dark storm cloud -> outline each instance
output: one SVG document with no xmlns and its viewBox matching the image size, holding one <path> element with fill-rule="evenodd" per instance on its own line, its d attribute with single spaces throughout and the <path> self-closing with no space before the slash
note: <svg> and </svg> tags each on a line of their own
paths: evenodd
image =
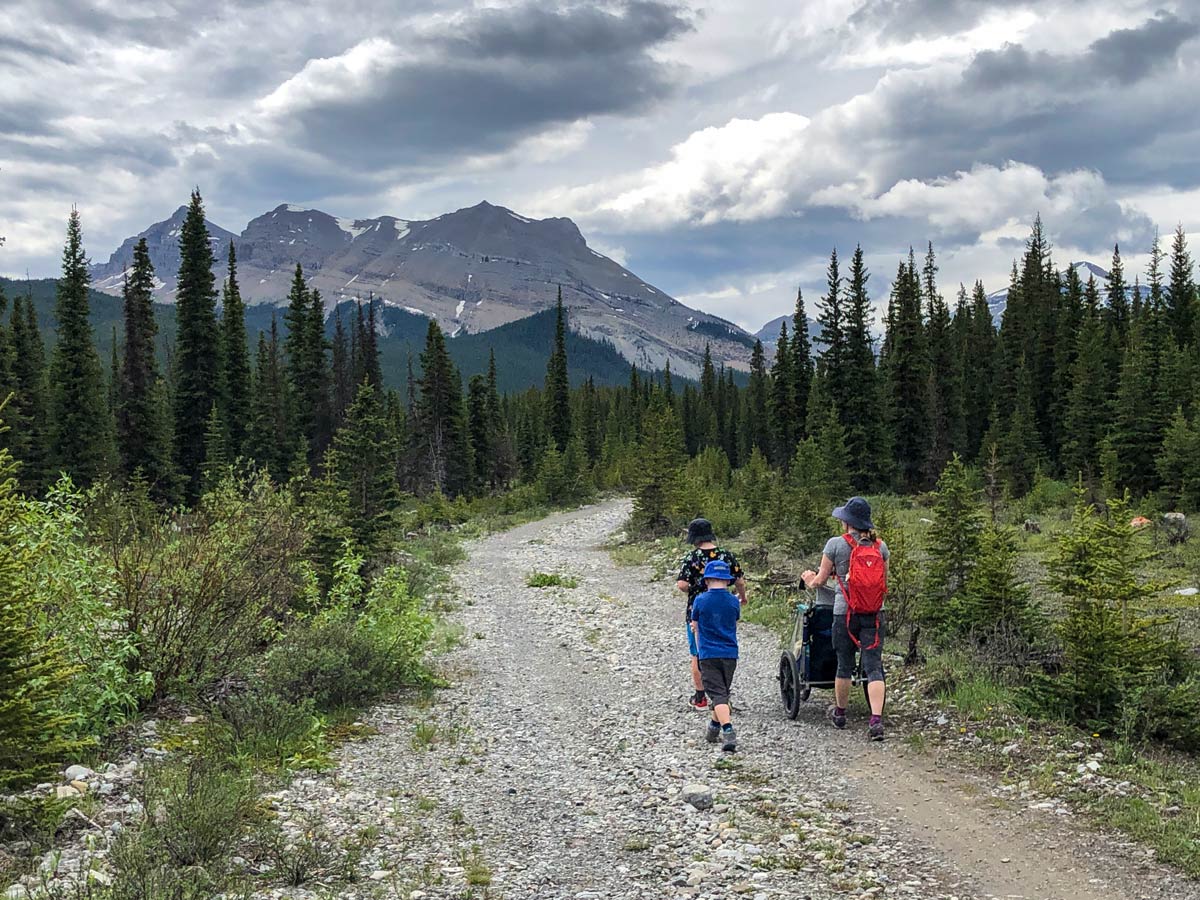
<svg viewBox="0 0 1200 900">
<path fill-rule="evenodd" d="M 337 99 L 323 99 L 295 109 L 283 123 L 290 136 L 302 146 L 343 163 L 390 167 L 504 150 L 523 137 L 594 115 L 637 112 L 668 93 L 673 85 L 673 71 L 651 57 L 650 50 L 691 27 L 682 10 L 673 4 L 640 0 L 620 5 L 616 13 L 581 4 L 549 9 L 539 4 L 487 10 L 430 37 L 421 49 L 434 51 L 381 72 L 362 90 Z"/>
<path fill-rule="evenodd" d="M 581 55 L 608 57 L 638 56 L 648 47 L 678 35 L 689 27 L 680 9 L 672 4 L 646 0 L 625 3 L 619 16 L 593 6 L 577 6 L 565 11 L 540 5 L 532 5 L 511 9 L 491 9 L 482 11 L 463 28 L 441 37 L 438 42 L 457 57 L 511 58 L 520 61 L 562 60 Z"/>
<path fill-rule="evenodd" d="M 1192 94 L 1200 66 L 1193 51 L 1198 24 L 1163 13 L 1134 28 L 1119 29 L 1075 54 L 1035 52 L 1017 44 L 979 53 L 959 77 L 900 76 L 881 84 L 872 97 L 872 113 L 839 130 L 838 142 L 847 148 L 871 147 L 870 164 L 880 184 L 889 185 L 904 179 L 932 179 L 982 163 L 1001 166 L 1010 160 L 1030 163 L 1048 174 L 1082 168 L 1100 171 L 1109 183 L 1127 185 L 1166 183 L 1179 188 L 1200 185 L 1200 170 L 1195 165 L 1195 141 L 1190 139 L 1200 132 L 1200 105 L 1179 102 Z"/>
<path fill-rule="evenodd" d="M 1127 85 L 1131 85 L 1150 76 L 1156 71 L 1171 64 L 1183 45 L 1200 33 L 1200 26 L 1195 22 L 1182 20 L 1170 13 L 1161 13 L 1137 27 L 1117 30 L 1091 44 L 1083 54 L 1072 56 L 1041 51 L 1032 53 L 1021 45 L 1007 45 L 1002 50 L 981 52 L 974 59 L 964 74 L 964 82 L 969 86 L 987 89 L 1003 87 L 1017 83 L 1035 83 L 1044 88 L 1053 87 L 1060 89 L 1087 88 L 1099 81 Z"/>
</svg>

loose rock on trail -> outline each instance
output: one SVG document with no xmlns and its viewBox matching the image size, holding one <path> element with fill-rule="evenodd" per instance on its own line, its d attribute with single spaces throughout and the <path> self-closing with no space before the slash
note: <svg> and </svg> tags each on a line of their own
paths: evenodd
<svg viewBox="0 0 1200 900">
<path fill-rule="evenodd" d="M 628 517 L 629 503 L 615 500 L 474 541 L 453 576 L 461 597 L 462 645 L 443 660 L 449 686 L 426 705 L 405 702 L 377 707 L 368 718 L 380 733 L 342 748 L 336 771 L 300 779 L 271 798 L 286 826 L 302 828 L 315 819 L 336 835 L 376 828 L 378 837 L 361 861 L 362 881 L 336 888 L 337 897 L 459 898 L 464 897 L 623 900 L 681 897 L 822 898 L 841 896 L 1063 900 L 1199 897 L 1194 884 L 1048 813 L 998 809 L 955 776 L 928 770 L 928 763 L 906 753 L 901 740 L 869 745 L 863 717 L 839 733 L 824 719 L 825 697 L 818 691 L 795 723 L 783 717 L 775 684 L 778 638 L 762 629 L 743 624 L 734 700 L 740 752 L 731 757 L 703 741 L 704 715 L 688 709 L 683 602 L 670 581 L 655 581 L 647 568 L 617 568 L 603 545 Z M 577 578 L 578 587 L 527 588 L 531 571 L 558 572 Z M 319 887 L 277 888 L 260 896 L 320 897 Z"/>
</svg>

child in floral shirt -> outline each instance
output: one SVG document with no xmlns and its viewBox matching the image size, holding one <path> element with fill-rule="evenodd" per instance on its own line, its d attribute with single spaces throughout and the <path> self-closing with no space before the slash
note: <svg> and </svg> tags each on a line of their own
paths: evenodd
<svg viewBox="0 0 1200 900">
<path fill-rule="evenodd" d="M 698 650 L 691 623 L 692 609 L 695 598 L 706 590 L 704 571 L 709 562 L 720 560 L 728 566 L 733 579 L 732 590 L 743 604 L 748 600 L 744 573 L 734 554 L 718 546 L 711 522 L 703 518 L 696 518 L 689 524 L 687 540 L 694 548 L 682 561 L 678 572 L 676 587 L 688 597 L 685 617 L 694 694 L 688 703 L 696 709 L 703 710 L 708 708 L 708 700 L 704 690 L 698 659 Z"/>
</svg>

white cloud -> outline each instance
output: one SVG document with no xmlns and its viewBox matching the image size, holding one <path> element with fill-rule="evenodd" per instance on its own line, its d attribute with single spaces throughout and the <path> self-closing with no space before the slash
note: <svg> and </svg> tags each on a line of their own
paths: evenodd
<svg viewBox="0 0 1200 900">
<path fill-rule="evenodd" d="M 401 49 L 388 39 L 373 37 L 361 41 L 337 56 L 308 60 L 299 72 L 286 80 L 256 104 L 258 110 L 266 115 L 283 117 L 318 104 L 355 96 L 365 91 L 373 81 L 394 69 L 404 58 Z"/>
<path fill-rule="evenodd" d="M 565 204 L 581 216 L 594 220 L 612 220 L 647 228 L 663 227 L 684 222 L 707 225 L 724 220 L 743 221 L 773 217 L 785 213 L 792 197 L 790 164 L 794 161 L 792 150 L 811 120 L 792 112 L 770 113 L 756 120 L 734 119 L 723 126 L 698 130 L 672 149 L 670 160 L 625 180 L 627 187 L 611 193 L 609 182 L 561 192 L 549 192 L 533 200 L 538 209 L 561 208 Z"/>
<path fill-rule="evenodd" d="M 964 61 L 981 50 L 1001 48 L 1005 43 L 1022 42 L 1043 18 L 1029 9 L 997 13 L 987 16 L 983 22 L 967 31 L 928 37 L 919 37 L 904 41 L 894 41 L 887 32 L 877 32 L 864 36 L 836 59 L 835 65 L 847 68 L 873 66 L 922 66 L 949 60 Z"/>
</svg>

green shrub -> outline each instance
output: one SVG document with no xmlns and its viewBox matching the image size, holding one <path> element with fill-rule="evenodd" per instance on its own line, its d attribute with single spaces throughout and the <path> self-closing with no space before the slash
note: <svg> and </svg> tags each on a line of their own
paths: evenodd
<svg viewBox="0 0 1200 900">
<path fill-rule="evenodd" d="M 1074 488 L 1068 483 L 1048 478 L 1039 471 L 1035 477 L 1031 491 L 1022 499 L 1021 506 L 1024 512 L 1031 515 L 1040 515 L 1053 511 L 1062 510 L 1071 506 L 1074 492 Z"/>
<path fill-rule="evenodd" d="M 382 642 L 362 628 L 348 616 L 337 616 L 294 627 L 268 652 L 261 682 L 266 694 L 290 699 L 298 703 L 307 700 L 323 711 L 363 705 L 396 686 L 395 666 Z"/>
<path fill-rule="evenodd" d="M 250 777 L 225 763 L 207 756 L 170 760 L 148 768 L 142 791 L 145 820 L 142 827 L 152 852 L 176 867 L 206 866 L 221 861 L 240 844 L 254 816 L 257 802 L 257 790 Z"/>
<path fill-rule="evenodd" d="M 1051 567 L 1050 584 L 1065 597 L 1066 613 L 1057 628 L 1062 645 L 1062 672 L 1035 680 L 1033 695 L 1045 709 L 1097 732 L 1120 732 L 1126 739 L 1159 733 L 1187 745 L 1194 740 L 1194 731 L 1162 723 L 1181 723 L 1194 714 L 1196 703 L 1185 687 L 1195 681 L 1186 652 L 1164 629 L 1165 620 L 1144 615 L 1140 604 L 1165 587 L 1140 575 L 1151 556 L 1145 535 L 1130 526 L 1127 500 L 1109 500 L 1107 515 L 1102 515 L 1088 505 L 1079 491 L 1070 527 L 1059 539 Z"/>
<path fill-rule="evenodd" d="M 110 492 L 99 488 L 86 497 L 74 491 L 68 479 L 61 480 L 43 501 L 27 500 L 22 537 L 27 545 L 38 548 L 25 570 L 24 587 L 33 602 L 37 623 L 44 638 L 57 640 L 76 672 L 63 692 L 62 706 L 76 717 L 72 728 L 81 735 L 99 735 L 127 720 L 149 696 L 153 687 L 152 674 L 142 668 L 138 637 L 130 629 L 127 611 L 119 604 L 116 573 L 101 551 L 88 543 L 82 511 L 87 503 L 100 503 Z M 143 492 L 131 492 L 132 502 L 150 502 Z"/>
<path fill-rule="evenodd" d="M 31 514 L 16 492 L 15 467 L 8 450 L 0 447 L 0 791 L 38 780 L 54 772 L 65 759 L 79 750 L 80 742 L 69 736 L 74 717 L 65 711 L 64 700 L 74 674 L 64 657 L 62 642 L 41 632 L 36 623 L 37 613 L 26 585 L 29 567 L 42 548 L 29 542 L 26 525 Z"/>
<path fill-rule="evenodd" d="M 526 579 L 526 584 L 531 588 L 561 587 L 572 589 L 578 587 L 578 580 L 571 576 L 565 576 L 559 573 L 531 572 Z"/>
<path fill-rule="evenodd" d="M 433 632 L 433 620 L 421 611 L 419 598 L 410 590 L 406 569 L 394 565 L 383 570 L 367 585 L 358 573 L 358 556 L 347 546 L 329 594 L 329 605 L 311 620 L 292 628 L 268 653 L 263 674 L 264 691 L 288 698 L 310 698 L 321 712 L 362 705 L 401 685 L 425 680 L 424 653 Z"/>
<path fill-rule="evenodd" d="M 278 766 L 307 766 L 318 763 L 327 751 L 323 721 L 317 713 L 313 699 L 308 697 L 292 700 L 273 693 L 252 690 L 225 698 L 213 708 L 210 727 L 214 744 L 230 757 Z"/>
<path fill-rule="evenodd" d="M 119 504 L 98 516 L 97 540 L 115 567 L 120 604 L 129 631 L 139 639 L 142 665 L 153 677 L 153 697 L 202 686 L 238 669 L 272 637 L 304 583 L 303 549 L 308 544 L 302 517 L 290 493 L 277 487 L 264 475 L 246 481 L 229 478 L 203 498 L 194 513 L 156 514 L 147 521 L 126 505 Z"/>
</svg>

